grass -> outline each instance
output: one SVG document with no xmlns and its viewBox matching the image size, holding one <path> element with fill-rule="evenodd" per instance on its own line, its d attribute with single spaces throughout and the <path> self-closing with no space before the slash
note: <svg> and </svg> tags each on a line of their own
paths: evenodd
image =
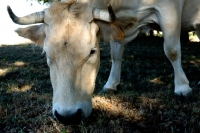
<svg viewBox="0 0 200 133">
<path fill-rule="evenodd" d="M 82 121 L 80 125 L 64 125 L 56 121 L 52 117 L 51 110 L 52 90 L 49 75 L 49 69 L 46 63 L 45 57 L 41 56 L 42 50 L 32 44 L 14 45 L 2 45 L 0 48 L 0 132 L 4 133 L 17 132 L 24 133 L 28 132 L 47 133 L 94 133 L 104 133 L 108 132 L 119 133 L 156 133 L 181 133 L 185 132 L 190 133 L 196 133 L 200 132 L 200 93 L 197 84 L 200 79 L 200 56 L 199 51 L 200 47 L 199 43 L 184 43 L 182 46 L 182 62 L 183 68 L 187 76 L 190 81 L 190 85 L 193 89 L 193 101 L 187 100 L 183 102 L 179 102 L 174 98 L 173 87 L 174 89 L 173 80 L 174 76 L 172 66 L 165 56 L 163 50 L 163 39 L 158 38 L 148 38 L 138 39 L 126 45 L 125 52 L 123 59 L 121 80 L 121 84 L 118 88 L 118 92 L 106 94 L 100 97 L 98 93 L 106 82 L 110 71 L 111 64 L 109 46 L 104 44 L 100 44 L 101 50 L 101 65 L 96 82 L 95 91 L 93 95 L 93 110 L 91 115 L 87 119 Z"/>
</svg>

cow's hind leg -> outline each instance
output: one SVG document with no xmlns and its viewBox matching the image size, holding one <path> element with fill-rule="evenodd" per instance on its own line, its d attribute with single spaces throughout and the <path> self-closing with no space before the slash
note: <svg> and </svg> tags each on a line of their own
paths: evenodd
<svg viewBox="0 0 200 133">
<path fill-rule="evenodd" d="M 188 96 L 186 95 L 191 94 L 192 90 L 189 85 L 189 82 L 182 68 L 181 61 L 181 52 L 180 43 L 179 39 L 173 40 L 173 41 L 169 39 L 165 39 L 164 46 L 164 50 L 166 55 L 170 61 L 172 65 L 174 70 L 174 74 L 175 78 L 174 79 L 175 89 L 174 91 L 176 95 L 181 96 Z"/>
<path fill-rule="evenodd" d="M 121 44 L 115 41 L 110 41 L 110 47 L 111 49 L 110 54 L 111 52 L 112 65 L 110 73 L 108 80 L 104 86 L 101 92 L 99 93 L 101 94 L 108 91 L 117 91 L 117 87 L 120 83 L 121 69 L 122 58 L 124 50 L 124 44 Z"/>
<path fill-rule="evenodd" d="M 164 50 L 167 57 L 170 61 L 173 67 L 174 71 L 174 76 L 175 91 L 174 89 L 175 95 L 182 96 L 187 96 L 192 93 L 192 90 L 189 85 L 189 82 L 183 70 L 181 62 L 181 55 L 180 36 L 180 24 L 181 16 L 177 11 L 178 7 L 175 9 L 171 8 L 174 13 L 174 17 L 169 14 L 164 13 L 162 16 L 166 16 L 162 18 L 161 17 L 160 22 L 161 28 L 163 32 L 164 38 Z M 171 20 L 170 21 L 166 20 L 169 18 L 171 18 Z M 180 10 L 179 12 L 181 12 Z M 168 18 L 166 19 L 164 18 Z M 176 15 L 178 16 L 175 16 Z"/>
</svg>

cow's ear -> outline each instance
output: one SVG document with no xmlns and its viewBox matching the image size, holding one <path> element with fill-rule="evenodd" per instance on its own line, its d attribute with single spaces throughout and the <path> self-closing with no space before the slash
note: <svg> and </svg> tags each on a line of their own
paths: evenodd
<svg viewBox="0 0 200 133">
<path fill-rule="evenodd" d="M 136 24 L 137 20 L 135 17 L 126 17 L 128 18 L 124 17 L 119 17 L 121 18 L 117 18 L 113 23 L 111 23 L 112 34 L 111 32 L 112 36 L 112 38 L 115 40 L 120 40 L 124 39 L 125 32 L 131 28 Z"/>
<path fill-rule="evenodd" d="M 101 21 L 96 21 L 96 22 L 98 25 L 100 29 L 100 37 L 102 41 L 117 40 L 115 41 L 122 40 L 123 40 L 125 35 L 125 32 L 131 28 L 137 23 L 137 19 L 134 17 L 121 17 L 117 18 L 114 22 L 109 23 Z"/>
<path fill-rule="evenodd" d="M 16 30 L 15 31 L 19 36 L 30 39 L 32 41 L 36 43 L 34 44 L 41 45 L 44 43 L 44 40 L 46 36 L 44 31 L 45 25 L 43 24 L 39 25 L 30 26 L 25 28 L 19 28 Z"/>
</svg>

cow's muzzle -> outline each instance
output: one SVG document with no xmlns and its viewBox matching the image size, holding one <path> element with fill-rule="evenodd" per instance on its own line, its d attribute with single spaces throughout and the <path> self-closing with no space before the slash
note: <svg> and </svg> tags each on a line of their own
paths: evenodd
<svg viewBox="0 0 200 133">
<path fill-rule="evenodd" d="M 74 124 L 80 124 L 81 120 L 84 119 L 84 115 L 82 110 L 80 109 L 79 109 L 74 112 L 67 112 L 63 115 L 62 113 L 62 115 L 58 113 L 59 112 L 55 110 L 54 114 L 57 120 L 64 124 L 68 125 L 71 124 L 69 125 Z"/>
</svg>

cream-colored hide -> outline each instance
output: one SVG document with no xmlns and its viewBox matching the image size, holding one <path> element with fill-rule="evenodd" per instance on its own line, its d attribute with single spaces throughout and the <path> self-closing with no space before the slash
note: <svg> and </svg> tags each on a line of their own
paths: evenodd
<svg viewBox="0 0 200 133">
<path fill-rule="evenodd" d="M 75 120 L 76 121 L 88 117 L 92 110 L 91 96 L 95 85 L 96 74 L 97 74 L 99 67 L 99 48 L 97 40 L 96 34 L 99 30 L 97 25 L 92 21 L 92 14 L 88 14 L 88 16 L 81 16 L 81 15 L 77 18 L 75 17 L 66 10 L 63 9 L 62 12 L 56 13 L 54 16 L 50 10 L 46 10 L 44 13 L 51 17 L 45 17 L 46 28 L 45 29 L 46 37 L 44 41 L 44 45 L 43 50 L 46 52 L 47 62 L 50 68 L 50 73 L 51 81 L 53 89 L 53 113 L 61 122 L 65 122 L 66 119 L 71 122 Z"/>
<path fill-rule="evenodd" d="M 42 22 L 44 23 L 40 25 L 30 26 L 26 28 L 20 28 L 15 31 L 21 36 L 28 38 L 32 40 L 38 44 L 43 44 L 43 50 L 46 55 L 47 59 L 47 63 L 50 69 L 50 76 L 53 89 L 53 106 L 52 111 L 54 116 L 60 121 L 64 123 L 76 123 L 89 116 L 92 110 L 92 105 L 91 101 L 92 95 L 95 85 L 95 81 L 98 70 L 99 70 L 100 56 L 97 34 L 100 30 L 98 25 L 94 23 L 94 19 L 97 19 L 99 21 L 106 21 L 108 22 L 103 22 L 105 27 L 107 24 L 108 28 L 107 29 L 115 27 L 115 32 L 109 33 L 108 31 L 106 35 L 111 37 L 116 35 L 120 32 L 125 30 L 126 24 L 129 25 L 135 23 L 135 18 L 123 18 L 122 17 L 123 21 L 116 19 L 115 22 L 109 22 L 109 12 L 104 18 L 104 15 L 102 16 L 101 10 L 95 10 L 92 6 L 85 4 L 81 3 L 63 2 L 56 2 L 51 5 L 50 8 L 46 9 L 42 12 L 34 14 L 29 15 L 24 17 L 19 17 L 15 16 L 9 6 L 8 11 L 10 16 L 15 23 L 22 24 L 26 24 Z M 106 14 L 105 9 L 102 13 Z"/>
<path fill-rule="evenodd" d="M 20 35 L 31 39 L 38 43 L 44 42 L 43 50 L 46 54 L 47 59 L 47 63 L 50 69 L 50 76 L 53 89 L 53 106 L 52 111 L 54 115 L 59 120 L 64 123 L 79 122 L 80 120 L 89 116 L 92 110 L 92 106 L 91 99 L 95 84 L 96 75 L 98 71 L 99 67 L 99 50 L 98 41 L 96 35 L 99 30 L 98 26 L 92 21 L 92 11 L 87 15 L 76 17 L 73 11 L 70 12 L 67 7 L 70 5 L 64 4 L 57 3 L 52 5 L 50 9 L 45 9 L 44 23 L 40 26 L 34 26 L 28 27 L 24 29 L 19 29 L 15 31 Z M 45 38 L 39 38 L 38 41 L 38 36 L 42 36 Z M 72 7 L 75 8 L 82 8 L 80 7 Z M 80 5 L 73 5 L 76 6 L 82 6 Z"/>
<path fill-rule="evenodd" d="M 98 26 L 92 21 L 92 11 L 83 16 L 80 13 L 79 17 L 76 17 L 73 11 L 70 12 L 67 7 L 68 5 L 62 5 L 58 3 L 51 6 L 51 8 L 45 10 L 44 24 L 39 28 L 41 29 L 42 27 L 45 35 L 43 50 L 46 54 L 47 59 L 47 63 L 50 69 L 50 76 L 53 89 L 53 106 L 52 111 L 54 115 L 59 120 L 64 123 L 73 122 L 79 122 L 80 120 L 89 116 L 92 110 L 92 106 L 91 99 L 92 95 L 95 85 L 95 81 L 96 77 L 99 67 L 99 50 L 98 41 L 96 35 L 99 30 Z M 18 29 L 17 33 L 30 31 L 32 27 L 28 27 L 27 29 Z M 72 8 L 81 8 L 80 5 L 75 5 L 69 9 L 73 10 Z"/>
</svg>

